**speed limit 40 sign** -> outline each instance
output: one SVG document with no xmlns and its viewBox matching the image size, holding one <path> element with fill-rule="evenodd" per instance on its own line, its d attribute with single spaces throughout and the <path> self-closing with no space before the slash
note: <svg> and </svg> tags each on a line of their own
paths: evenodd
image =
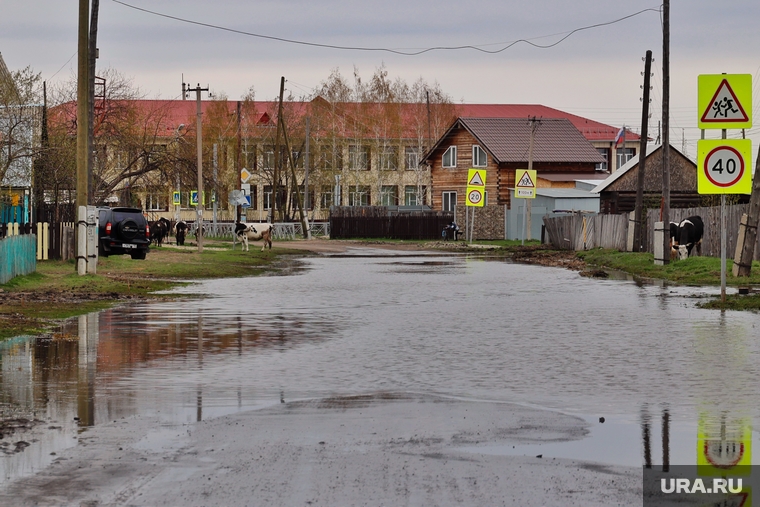
<svg viewBox="0 0 760 507">
<path fill-rule="evenodd" d="M 747 139 L 729 140 L 723 139 L 719 140 L 698 140 L 698 194 L 751 194 L 752 184 L 751 155 L 752 151 L 751 140 Z"/>
</svg>

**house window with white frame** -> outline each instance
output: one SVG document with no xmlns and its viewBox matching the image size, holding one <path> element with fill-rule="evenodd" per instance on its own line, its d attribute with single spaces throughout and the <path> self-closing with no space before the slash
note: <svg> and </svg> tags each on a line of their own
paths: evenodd
<svg viewBox="0 0 760 507">
<path fill-rule="evenodd" d="M 263 148 L 262 159 L 262 168 L 266 170 L 270 170 L 274 169 L 275 165 L 275 153 L 274 146 L 269 145 Z"/>
<path fill-rule="evenodd" d="M 257 153 L 257 148 L 256 144 L 249 144 L 246 142 L 243 147 L 242 151 L 244 167 L 248 170 L 251 171 L 258 169 L 258 164 L 256 159 Z"/>
<path fill-rule="evenodd" d="M 485 151 L 479 145 L 474 145 L 472 148 L 472 163 L 473 167 L 487 167 L 487 155 Z"/>
<path fill-rule="evenodd" d="M 457 191 L 443 191 L 442 194 L 442 211 L 455 211 L 457 203 Z"/>
<path fill-rule="evenodd" d="M 442 159 L 442 166 L 445 168 L 456 168 L 457 164 L 457 146 L 450 146 L 444 153 Z"/>
<path fill-rule="evenodd" d="M 349 206 L 370 206 L 370 186 L 360 186 L 352 185 L 348 187 L 349 193 Z"/>
<path fill-rule="evenodd" d="M 404 154 L 405 158 L 405 170 L 415 170 L 419 169 L 419 151 L 417 147 L 411 146 L 406 146 Z"/>
<path fill-rule="evenodd" d="M 619 169 L 624 165 L 632 158 L 635 156 L 635 148 L 620 148 L 616 150 L 617 162 L 617 169 Z"/>
<path fill-rule="evenodd" d="M 603 157 L 605 162 L 597 163 L 595 167 L 596 171 L 608 171 L 609 149 L 607 148 L 597 148 L 597 150 L 602 157 Z"/>
<path fill-rule="evenodd" d="M 273 190 L 271 185 L 265 185 L 263 188 L 263 209 L 268 210 L 272 208 L 272 200 Z"/>
<path fill-rule="evenodd" d="M 398 187 L 395 185 L 382 185 L 380 193 L 380 206 L 398 206 Z"/>
<path fill-rule="evenodd" d="M 426 186 L 408 185 L 405 186 L 404 205 L 407 206 L 420 206 L 425 205 L 427 189 Z"/>
<path fill-rule="evenodd" d="M 146 194 L 146 203 L 145 207 L 146 211 L 164 211 L 168 210 L 168 196 L 163 193 L 159 192 L 154 192 Z"/>
<path fill-rule="evenodd" d="M 384 146 L 379 149 L 378 157 L 378 161 L 380 170 L 389 170 L 394 171 L 398 169 L 398 148 L 394 146 Z"/>
<path fill-rule="evenodd" d="M 320 197 L 320 208 L 324 210 L 329 208 L 334 205 L 333 197 L 334 187 L 329 185 L 323 185 Z"/>
<path fill-rule="evenodd" d="M 370 158 L 369 147 L 360 145 L 349 145 L 348 149 L 349 161 L 349 169 L 356 170 L 370 170 Z"/>
</svg>

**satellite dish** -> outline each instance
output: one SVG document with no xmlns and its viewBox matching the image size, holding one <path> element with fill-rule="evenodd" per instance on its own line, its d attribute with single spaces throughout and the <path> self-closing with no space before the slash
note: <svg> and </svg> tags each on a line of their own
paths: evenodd
<svg viewBox="0 0 760 507">
<path fill-rule="evenodd" d="M 238 205 L 245 206 L 249 206 L 249 203 L 246 197 L 244 192 L 241 190 L 232 190 L 229 194 L 228 199 L 229 203 L 236 206 Z"/>
</svg>

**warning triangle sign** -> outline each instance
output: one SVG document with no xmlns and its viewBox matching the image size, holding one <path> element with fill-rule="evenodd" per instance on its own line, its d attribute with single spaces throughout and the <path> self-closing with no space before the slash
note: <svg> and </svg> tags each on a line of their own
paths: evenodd
<svg viewBox="0 0 760 507">
<path fill-rule="evenodd" d="M 516 187 L 527 187 L 531 188 L 535 187 L 535 185 L 531 178 L 529 173 L 526 171 L 520 179 L 516 185 Z"/>
<path fill-rule="evenodd" d="M 468 186 L 485 186 L 485 184 L 483 180 L 479 171 L 474 171 L 472 177 L 468 183 Z"/>
<path fill-rule="evenodd" d="M 708 104 L 704 112 L 701 117 L 701 122 L 708 123 L 719 123 L 732 122 L 743 123 L 750 120 L 744 108 L 738 99 L 727 79 L 723 79 L 715 94 Z"/>
</svg>

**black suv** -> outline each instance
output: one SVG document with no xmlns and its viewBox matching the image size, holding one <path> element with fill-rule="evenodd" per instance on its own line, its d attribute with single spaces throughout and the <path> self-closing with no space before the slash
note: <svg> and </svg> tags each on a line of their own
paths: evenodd
<svg viewBox="0 0 760 507">
<path fill-rule="evenodd" d="M 129 254 L 132 259 L 145 259 L 150 246 L 150 232 L 148 223 L 141 209 L 135 208 L 118 207 L 116 208 L 99 208 L 99 240 L 98 247 L 100 256 Z"/>
</svg>

